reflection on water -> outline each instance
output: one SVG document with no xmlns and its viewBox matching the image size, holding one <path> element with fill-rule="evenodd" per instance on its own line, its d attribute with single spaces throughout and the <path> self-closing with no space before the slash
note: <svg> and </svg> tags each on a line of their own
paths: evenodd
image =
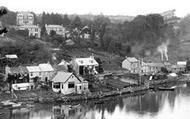
<svg viewBox="0 0 190 119">
<path fill-rule="evenodd" d="M 115 98 L 109 101 L 105 101 L 105 102 L 99 104 L 95 104 L 90 102 L 83 104 L 74 105 L 74 106 L 59 104 L 36 104 L 34 108 L 30 109 L 19 109 L 10 111 L 6 114 L 6 118 L 9 119 L 127 119 L 125 118 L 132 119 L 148 119 L 146 118 L 153 119 L 177 119 L 179 118 L 188 119 L 189 114 L 187 113 L 190 113 L 190 87 L 185 87 L 187 88 L 180 88 L 174 91 L 156 92 L 150 92 L 144 95 L 133 97 L 123 97 Z"/>
</svg>

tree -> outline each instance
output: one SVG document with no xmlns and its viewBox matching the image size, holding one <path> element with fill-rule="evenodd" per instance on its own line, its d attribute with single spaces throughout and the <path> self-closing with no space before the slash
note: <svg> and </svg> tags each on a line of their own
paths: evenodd
<svg viewBox="0 0 190 119">
<path fill-rule="evenodd" d="M 81 28 L 82 25 L 81 20 L 79 16 L 76 16 L 71 22 L 70 26 L 72 26 L 70 27 L 74 29 L 75 28 Z"/>
<path fill-rule="evenodd" d="M 161 67 L 161 72 L 162 72 L 166 74 L 168 73 L 168 72 L 167 68 L 163 67 Z"/>
<path fill-rule="evenodd" d="M 91 41 L 95 42 L 94 41 L 96 38 L 97 35 L 99 39 L 99 42 L 101 46 L 102 49 L 105 49 L 104 42 L 103 38 L 106 31 L 106 28 L 107 26 L 110 22 L 109 18 L 105 17 L 102 15 L 98 16 L 96 16 L 95 20 L 94 20 L 92 25 L 90 26 L 91 28 L 91 34 L 90 32 L 91 37 Z"/>
<path fill-rule="evenodd" d="M 6 14 L 7 14 L 8 11 L 7 8 L 3 7 L 0 7 L 0 17 L 1 17 Z M 0 30 L 0 34 L 7 33 L 7 30 L 4 26 L 4 29 L 1 23 Z"/>
<path fill-rule="evenodd" d="M 41 29 L 41 33 L 42 37 L 43 35 L 47 35 L 47 33 L 45 25 L 42 25 Z"/>
<path fill-rule="evenodd" d="M 1 21 L 6 24 L 11 25 L 16 25 L 16 12 L 11 11 L 10 10 L 7 14 L 2 16 Z"/>
<path fill-rule="evenodd" d="M 188 71 L 190 71 L 190 60 L 187 60 L 186 69 Z"/>
<path fill-rule="evenodd" d="M 63 26 L 67 27 L 71 22 L 71 20 L 69 19 L 67 14 L 65 14 L 63 18 Z"/>
<path fill-rule="evenodd" d="M 56 31 L 52 30 L 50 32 L 50 36 L 52 36 L 56 35 Z"/>
</svg>

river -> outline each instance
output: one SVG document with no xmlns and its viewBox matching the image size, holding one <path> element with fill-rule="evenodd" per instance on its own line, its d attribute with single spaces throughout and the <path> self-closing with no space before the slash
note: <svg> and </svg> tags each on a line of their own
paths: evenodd
<svg viewBox="0 0 190 119">
<path fill-rule="evenodd" d="M 5 114 L 0 116 L 0 119 L 56 119 L 181 119 L 190 119 L 190 86 L 182 85 L 174 91 L 162 91 L 154 92 L 150 91 L 143 95 L 131 97 L 126 97 L 124 96 L 116 98 L 111 99 L 104 102 L 97 103 L 95 104 L 91 102 L 84 102 L 78 105 L 71 107 L 68 105 L 58 103 L 50 104 L 40 104 L 36 103 L 33 108 L 27 108 L 17 109 L 11 110 L 7 109 Z"/>
</svg>

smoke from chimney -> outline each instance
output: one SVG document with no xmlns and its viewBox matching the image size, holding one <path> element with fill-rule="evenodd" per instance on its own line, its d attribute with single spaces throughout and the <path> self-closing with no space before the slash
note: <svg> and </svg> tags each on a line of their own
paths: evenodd
<svg viewBox="0 0 190 119">
<path fill-rule="evenodd" d="M 164 61 L 164 56 L 167 62 L 169 60 L 168 56 L 168 52 L 169 38 L 167 41 L 162 43 L 161 45 L 157 47 L 157 51 L 160 52 L 161 56 L 161 60 Z"/>
</svg>

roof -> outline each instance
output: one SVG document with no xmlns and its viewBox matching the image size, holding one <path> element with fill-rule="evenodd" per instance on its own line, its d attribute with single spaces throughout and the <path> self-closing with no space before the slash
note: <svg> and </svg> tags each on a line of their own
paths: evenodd
<svg viewBox="0 0 190 119">
<path fill-rule="evenodd" d="M 41 71 L 54 71 L 53 67 L 49 64 L 47 63 L 48 64 L 43 63 L 45 64 L 39 64 L 39 67 Z"/>
<path fill-rule="evenodd" d="M 64 60 L 63 60 L 57 65 L 69 65 L 69 63 Z"/>
<path fill-rule="evenodd" d="M 29 11 L 21 11 L 16 14 L 30 14 L 34 15 Z"/>
<path fill-rule="evenodd" d="M 63 26 L 59 25 L 47 25 L 44 27 L 51 28 L 65 28 Z"/>
<path fill-rule="evenodd" d="M 5 55 L 6 58 L 14 59 L 18 58 L 16 54 L 12 54 L 8 55 Z"/>
<path fill-rule="evenodd" d="M 178 60 L 177 65 L 186 65 L 187 63 L 187 61 L 179 61 Z"/>
<path fill-rule="evenodd" d="M 39 66 L 28 66 L 26 67 L 29 72 L 40 72 L 41 71 Z"/>
<path fill-rule="evenodd" d="M 164 67 L 164 64 L 162 63 L 146 63 L 147 66 L 160 67 Z"/>
<path fill-rule="evenodd" d="M 37 25 L 25 25 L 23 26 L 19 26 L 19 28 L 41 28 Z"/>
<path fill-rule="evenodd" d="M 65 72 L 58 72 L 56 76 L 51 80 L 54 82 L 64 82 L 65 83 L 71 76 L 72 74 L 73 76 L 73 73 Z"/>
<path fill-rule="evenodd" d="M 128 60 L 130 62 L 138 62 L 138 60 L 134 57 L 127 57 L 126 60 Z"/>
<path fill-rule="evenodd" d="M 81 66 L 92 65 L 98 66 L 99 65 L 95 59 L 91 57 L 87 58 L 76 58 L 75 60 L 77 64 Z"/>
<path fill-rule="evenodd" d="M 10 67 L 9 71 L 11 71 L 8 73 L 18 73 L 16 74 L 21 73 L 23 74 L 28 72 L 26 67 L 20 66 L 18 67 Z"/>
</svg>

